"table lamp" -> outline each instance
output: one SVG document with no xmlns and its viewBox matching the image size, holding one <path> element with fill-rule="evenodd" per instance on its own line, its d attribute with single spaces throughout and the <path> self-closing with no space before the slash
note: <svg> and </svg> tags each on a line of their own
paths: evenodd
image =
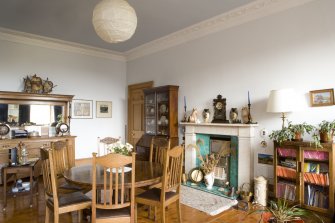
<svg viewBox="0 0 335 223">
<path fill-rule="evenodd" d="M 284 128 L 285 124 L 284 125 L 285 121 L 286 118 L 285 113 L 294 111 L 294 103 L 296 95 L 293 89 L 282 89 L 278 90 L 273 90 L 271 91 L 268 99 L 267 108 L 267 112 L 277 113 L 281 113 L 282 115 L 281 120 L 282 118 L 282 128 Z"/>
</svg>

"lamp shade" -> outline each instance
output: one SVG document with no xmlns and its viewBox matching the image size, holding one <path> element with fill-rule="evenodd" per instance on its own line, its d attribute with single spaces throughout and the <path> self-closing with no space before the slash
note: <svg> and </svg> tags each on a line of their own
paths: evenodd
<svg viewBox="0 0 335 223">
<path fill-rule="evenodd" d="M 137 25 L 137 18 L 135 10 L 124 0 L 103 0 L 96 5 L 93 12 L 93 16 L 92 20 L 94 28 L 98 36 L 105 41 L 111 43 L 116 43 L 125 41 L 131 38 L 135 32 Z"/>
<path fill-rule="evenodd" d="M 296 95 L 294 90 L 292 89 L 282 89 L 280 90 L 272 90 L 270 93 L 267 104 L 267 112 L 280 113 L 290 112 L 294 110 L 295 110 L 295 101 Z"/>
</svg>

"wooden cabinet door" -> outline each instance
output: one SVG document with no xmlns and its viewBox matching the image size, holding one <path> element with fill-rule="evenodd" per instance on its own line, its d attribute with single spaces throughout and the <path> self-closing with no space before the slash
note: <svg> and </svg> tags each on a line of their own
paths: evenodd
<svg viewBox="0 0 335 223">
<path fill-rule="evenodd" d="M 144 133 L 144 96 L 143 89 L 151 88 L 153 86 L 153 82 L 147 82 L 145 83 L 137 84 L 128 86 L 128 137 L 126 141 L 127 141 L 134 146 L 136 145 L 138 141 Z"/>
</svg>

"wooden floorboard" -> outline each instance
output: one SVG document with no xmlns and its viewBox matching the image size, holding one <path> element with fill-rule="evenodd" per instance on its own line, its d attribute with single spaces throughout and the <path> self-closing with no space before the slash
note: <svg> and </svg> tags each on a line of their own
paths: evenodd
<svg viewBox="0 0 335 223">
<path fill-rule="evenodd" d="M 9 198 L 8 200 L 6 212 L 2 212 L 3 206 L 3 187 L 0 187 L 0 223 L 44 223 L 45 211 L 45 205 L 43 185 L 41 179 L 39 182 L 39 194 L 33 197 L 33 207 L 29 209 L 29 196 L 25 196 L 13 198 Z M 202 212 L 184 205 L 182 205 L 181 210 L 183 223 L 237 223 L 241 222 L 246 223 L 257 223 L 260 216 L 257 214 L 247 216 L 246 212 L 234 209 L 228 210 L 216 216 L 210 216 Z M 168 207 L 167 213 L 166 222 L 171 223 L 177 222 L 176 206 L 173 204 Z M 77 216 L 76 212 L 71 214 L 62 214 L 60 218 L 60 222 L 63 223 L 78 222 Z M 155 222 L 147 218 L 147 212 L 144 207 L 140 207 L 138 215 L 138 223 L 144 223 Z M 84 220 L 83 222 L 88 222 Z"/>
</svg>

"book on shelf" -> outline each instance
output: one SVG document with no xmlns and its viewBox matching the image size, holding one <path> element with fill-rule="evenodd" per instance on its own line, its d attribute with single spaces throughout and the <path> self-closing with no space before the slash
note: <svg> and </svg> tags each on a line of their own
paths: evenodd
<svg viewBox="0 0 335 223">
<path fill-rule="evenodd" d="M 329 186 L 329 174 L 327 173 L 319 173 L 321 174 L 305 172 L 303 175 L 304 179 L 304 182 L 318 185 L 323 186 Z"/>
<path fill-rule="evenodd" d="M 281 166 L 289 167 L 292 168 L 296 168 L 297 164 L 298 163 L 294 160 L 290 159 L 284 159 L 286 160 L 281 160 L 280 162 Z"/>
<path fill-rule="evenodd" d="M 329 200 L 328 191 L 323 188 L 323 187 L 311 185 L 307 185 L 305 188 L 304 195 L 304 202 L 306 205 L 313 206 L 321 208 L 327 209 L 328 207 Z"/>
<path fill-rule="evenodd" d="M 284 198 L 288 200 L 294 201 L 296 196 L 296 185 L 290 182 L 280 181 L 277 184 L 277 197 L 280 198 Z"/>
<path fill-rule="evenodd" d="M 320 173 L 320 164 L 316 163 L 313 163 L 307 162 L 305 163 L 304 164 L 304 172 Z"/>
<path fill-rule="evenodd" d="M 294 179 L 296 179 L 296 170 L 288 167 L 278 166 L 277 167 L 277 176 L 282 177 Z"/>
</svg>

